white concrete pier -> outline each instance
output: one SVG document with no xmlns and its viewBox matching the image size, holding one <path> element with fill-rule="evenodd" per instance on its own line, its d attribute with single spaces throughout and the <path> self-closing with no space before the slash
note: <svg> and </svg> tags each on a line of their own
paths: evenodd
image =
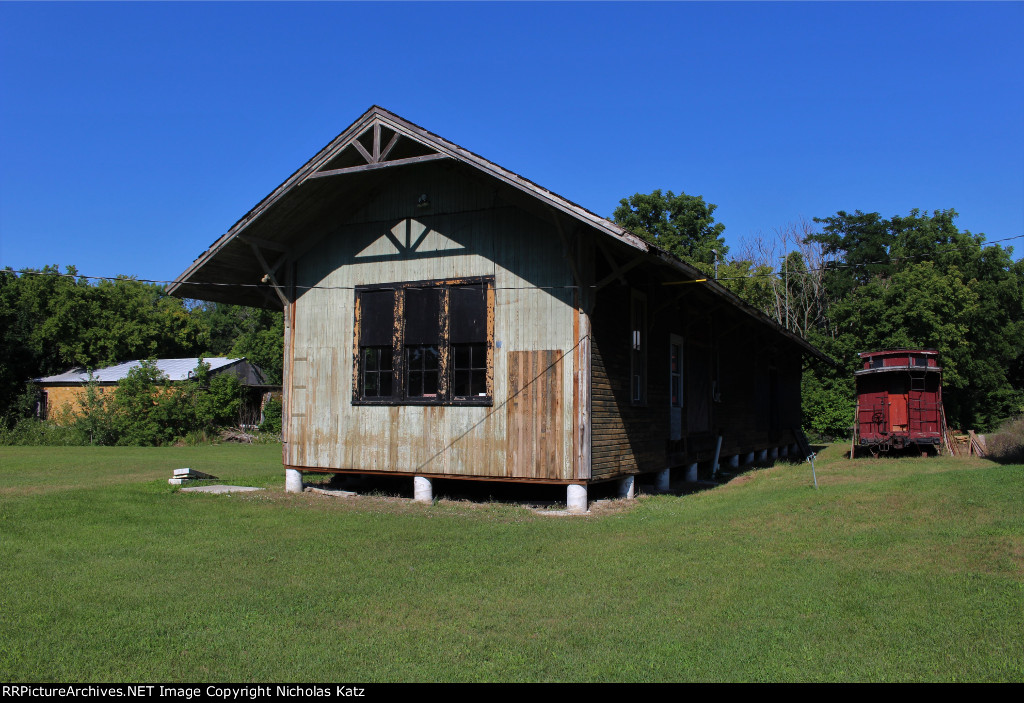
<svg viewBox="0 0 1024 703">
<path fill-rule="evenodd" d="M 432 480 L 426 477 L 420 476 L 414 476 L 414 500 L 417 502 L 431 503 L 433 501 Z"/>
</svg>

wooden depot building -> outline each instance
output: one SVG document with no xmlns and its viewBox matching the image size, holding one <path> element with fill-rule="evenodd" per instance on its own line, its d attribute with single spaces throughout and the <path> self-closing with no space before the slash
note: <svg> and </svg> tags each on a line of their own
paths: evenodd
<svg viewBox="0 0 1024 703">
<path fill-rule="evenodd" d="M 650 473 L 666 488 L 673 468 L 689 480 L 727 460 L 732 465 L 783 454 L 795 447 L 801 419 L 800 384 L 803 361 L 827 357 L 685 263 L 613 223 L 473 153 L 379 107 L 370 109 L 239 220 L 187 269 L 169 289 L 176 296 L 285 310 L 284 461 L 288 490 L 302 490 L 301 472 L 388 473 L 413 477 L 417 498 L 429 500 L 434 478 L 563 483 L 571 509 L 586 509 L 589 484 L 617 479 L 630 495 L 635 475 Z"/>
</svg>

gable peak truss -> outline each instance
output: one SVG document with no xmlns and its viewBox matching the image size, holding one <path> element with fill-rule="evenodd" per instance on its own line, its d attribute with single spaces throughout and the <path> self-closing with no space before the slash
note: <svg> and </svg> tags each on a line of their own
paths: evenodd
<svg viewBox="0 0 1024 703">
<path fill-rule="evenodd" d="M 362 130 L 335 145 L 327 159 L 307 178 L 321 178 L 441 159 L 450 158 L 448 154 L 442 153 L 432 146 L 389 124 L 378 117 Z"/>
</svg>

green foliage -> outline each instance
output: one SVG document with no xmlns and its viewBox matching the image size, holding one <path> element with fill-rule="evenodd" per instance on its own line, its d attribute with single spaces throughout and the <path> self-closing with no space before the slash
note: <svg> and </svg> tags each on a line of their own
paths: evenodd
<svg viewBox="0 0 1024 703">
<path fill-rule="evenodd" d="M 829 374 L 804 372 L 802 380 L 802 394 L 804 425 L 805 431 L 819 440 L 830 441 L 849 435 L 854 419 L 853 381 L 851 377 Z"/>
<path fill-rule="evenodd" d="M 718 272 L 719 282 L 734 293 L 756 308 L 770 314 L 774 306 L 776 297 L 772 281 L 773 270 L 766 265 L 758 265 L 749 260 L 738 260 L 734 259 L 720 265 Z"/>
<path fill-rule="evenodd" d="M 264 418 L 259 427 L 260 432 L 278 435 L 282 432 L 282 401 L 276 398 L 271 398 L 264 406 L 263 414 Z"/>
<path fill-rule="evenodd" d="M 28 417 L 24 417 L 17 420 L 15 424 L 10 427 L 0 424 L 0 446 L 80 446 L 89 442 L 83 440 L 83 435 L 76 426 L 50 421 L 42 421 Z"/>
<path fill-rule="evenodd" d="M 40 270 L 0 270 L 0 347 L 5 351 L 0 360 L 0 426 L 11 427 L 34 412 L 35 398 L 25 394 L 25 382 L 32 378 L 62 373 L 74 367 L 95 368 L 138 358 L 173 358 L 203 356 L 244 356 L 263 369 L 265 383 L 280 383 L 283 359 L 283 315 L 279 312 L 215 304 L 189 305 L 180 299 L 168 297 L 162 287 L 123 277 L 91 285 L 70 266 L 63 275 L 56 266 L 47 266 Z M 103 403 L 93 403 L 94 416 L 90 436 L 95 437 L 100 416 L 107 410 Z"/>
<path fill-rule="evenodd" d="M 189 380 L 171 384 L 152 361 L 143 361 L 129 372 L 116 388 L 102 394 L 93 381 L 86 386 L 80 409 L 72 414 L 69 408 L 56 412 L 56 421 L 40 421 L 33 418 L 23 418 L 10 427 L 0 427 L 0 445 L 28 445 L 49 444 L 141 446 L 161 446 L 179 443 L 193 443 L 217 436 L 218 428 L 237 424 L 242 400 L 242 389 L 236 376 L 229 374 L 209 375 L 209 365 L 201 362 Z"/>
<path fill-rule="evenodd" d="M 877 213 L 839 213 L 834 217 L 816 220 L 825 225 L 824 231 L 809 238 L 823 243 L 826 253 L 834 257 L 826 273 L 826 283 L 833 301 L 828 311 L 832 329 L 813 338 L 825 352 L 844 363 L 846 375 L 858 368 L 857 352 L 902 347 L 938 349 L 943 370 L 944 402 L 951 425 L 987 430 L 1004 418 L 1024 411 L 1024 302 L 1024 263 L 1012 259 L 1012 250 L 984 243 L 984 236 L 959 231 L 954 225 L 955 210 L 941 210 L 929 214 L 914 210 L 907 216 L 884 219 Z"/>
<path fill-rule="evenodd" d="M 75 366 L 96 368 L 134 358 L 195 356 L 195 348 L 205 346 L 208 335 L 196 317 L 189 314 L 180 300 L 166 297 L 161 287 L 124 277 L 91 285 L 70 266 L 62 276 L 56 266 L 48 266 L 39 271 L 30 270 L 19 275 L 9 269 L 0 272 L 0 337 L 5 353 L 0 363 L 0 421 L 8 425 L 25 416 L 25 408 L 14 402 L 26 381 L 34 377 L 61 373 Z"/>
<path fill-rule="evenodd" d="M 713 215 L 716 205 L 705 202 L 701 196 L 692 196 L 682 193 L 675 195 L 671 190 L 663 194 L 660 189 L 648 194 L 637 194 L 622 200 L 613 213 L 613 221 L 628 230 L 685 261 L 695 264 L 705 264 L 704 270 L 711 271 L 715 260 L 713 250 L 717 250 L 719 260 L 724 261 L 728 249 L 722 236 L 725 226 L 715 222 Z"/>
<path fill-rule="evenodd" d="M 283 341 L 284 337 L 283 316 L 282 312 L 217 303 L 204 302 L 193 307 L 192 312 L 209 331 L 209 345 L 204 356 L 219 356 L 244 357 L 261 368 L 264 374 L 264 381 L 269 384 L 281 384 L 283 371 Z"/>
</svg>

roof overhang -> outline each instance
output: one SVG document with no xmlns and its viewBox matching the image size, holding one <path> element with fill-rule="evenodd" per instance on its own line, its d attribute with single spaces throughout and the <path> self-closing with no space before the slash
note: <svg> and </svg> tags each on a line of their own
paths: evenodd
<svg viewBox="0 0 1024 703">
<path fill-rule="evenodd" d="M 241 218 L 169 286 L 168 293 L 179 297 L 278 309 L 287 301 L 278 281 L 284 263 L 298 258 L 326 233 L 324 223 L 344 221 L 397 169 L 412 169 L 440 163 L 452 168 L 463 168 L 498 182 L 522 202 L 567 216 L 597 234 L 640 253 L 644 261 L 669 267 L 687 280 L 707 279 L 704 273 L 616 224 L 548 190 L 378 106 L 372 107 Z M 835 362 L 797 335 L 778 324 L 714 280 L 701 282 L 708 291 L 793 343 L 808 356 L 834 366 Z"/>
</svg>

